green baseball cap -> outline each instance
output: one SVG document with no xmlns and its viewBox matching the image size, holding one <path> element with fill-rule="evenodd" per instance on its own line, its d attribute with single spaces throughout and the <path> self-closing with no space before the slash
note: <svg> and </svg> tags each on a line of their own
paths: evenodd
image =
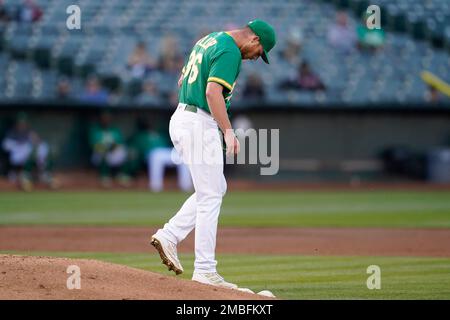
<svg viewBox="0 0 450 320">
<path fill-rule="evenodd" d="M 260 42 L 263 47 L 264 51 L 262 57 L 263 60 L 269 65 L 268 52 L 276 45 L 276 35 L 274 29 L 271 25 L 264 21 L 256 19 L 251 21 L 246 25 L 260 38 Z"/>
</svg>

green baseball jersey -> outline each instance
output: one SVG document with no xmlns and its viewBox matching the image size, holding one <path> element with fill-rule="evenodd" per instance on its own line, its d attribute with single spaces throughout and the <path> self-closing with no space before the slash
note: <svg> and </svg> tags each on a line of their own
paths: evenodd
<svg viewBox="0 0 450 320">
<path fill-rule="evenodd" d="M 236 81 L 239 74 L 242 60 L 241 53 L 233 38 L 227 32 L 214 32 L 199 40 L 194 46 L 187 62 L 183 68 L 182 73 L 183 78 L 179 95 L 179 102 L 196 106 L 210 113 L 210 110 L 206 98 L 206 87 L 208 82 L 215 82 L 220 84 L 224 87 L 223 94 L 227 110 L 230 106 L 230 102 Z"/>
<path fill-rule="evenodd" d="M 144 160 L 149 152 L 157 148 L 168 148 L 172 145 L 164 138 L 165 137 L 157 132 L 142 131 L 135 138 L 133 142 L 134 147 L 138 150 Z"/>
<path fill-rule="evenodd" d="M 97 125 L 92 127 L 90 131 L 89 140 L 91 146 L 95 151 L 100 152 L 104 152 L 109 151 L 114 145 L 123 144 L 123 137 L 119 129 L 114 127 L 107 128 L 103 128 Z"/>
</svg>

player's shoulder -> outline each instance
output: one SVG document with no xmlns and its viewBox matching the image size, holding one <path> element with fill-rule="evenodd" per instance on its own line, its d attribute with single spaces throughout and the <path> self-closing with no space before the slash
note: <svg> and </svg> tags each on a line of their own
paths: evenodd
<svg viewBox="0 0 450 320">
<path fill-rule="evenodd" d="M 220 32 L 215 32 L 210 35 L 217 41 L 216 48 L 216 53 L 222 54 L 224 53 L 228 53 L 232 55 L 237 55 L 235 56 L 240 57 L 241 55 L 240 51 L 234 40 L 230 35 L 223 31 L 218 31 Z"/>
</svg>

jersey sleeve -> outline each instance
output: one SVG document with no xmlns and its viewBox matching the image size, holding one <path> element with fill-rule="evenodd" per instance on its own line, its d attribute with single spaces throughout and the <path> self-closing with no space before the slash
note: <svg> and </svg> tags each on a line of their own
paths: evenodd
<svg viewBox="0 0 450 320">
<path fill-rule="evenodd" d="M 231 92 L 238 73 L 241 60 L 240 56 L 230 51 L 225 51 L 216 56 L 212 61 L 210 70 L 207 82 L 215 82 L 220 84 Z"/>
</svg>

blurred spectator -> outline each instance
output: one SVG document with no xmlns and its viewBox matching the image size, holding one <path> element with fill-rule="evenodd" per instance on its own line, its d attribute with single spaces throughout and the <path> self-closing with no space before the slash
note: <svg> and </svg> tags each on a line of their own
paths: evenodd
<svg viewBox="0 0 450 320">
<path fill-rule="evenodd" d="M 301 52 L 302 48 L 303 36 L 301 30 L 295 29 L 290 32 L 287 38 L 286 46 L 282 49 L 281 54 L 281 58 L 290 64 L 294 66 L 298 65 L 301 61 Z"/>
<path fill-rule="evenodd" d="M 136 103 L 139 105 L 153 104 L 157 104 L 161 102 L 160 99 L 159 95 L 158 90 L 154 82 L 150 80 L 146 80 L 143 86 L 143 91 L 136 98 Z"/>
<path fill-rule="evenodd" d="M 128 150 L 124 142 L 123 136 L 120 130 L 112 125 L 112 115 L 108 112 L 103 112 L 100 116 L 100 123 L 93 125 L 90 130 L 89 135 L 89 143 L 92 150 L 92 163 L 98 168 L 102 186 L 107 188 L 112 186 L 112 175 L 116 176 L 120 185 L 126 187 L 130 185 Z"/>
<path fill-rule="evenodd" d="M 197 36 L 193 38 L 193 42 L 191 43 L 191 47 L 195 45 L 198 41 L 214 31 L 212 30 L 208 27 L 201 27 L 199 32 L 198 32 Z M 233 30 L 231 29 L 223 28 L 225 29 L 223 30 Z"/>
<path fill-rule="evenodd" d="M 244 98 L 262 100 L 265 98 L 265 91 L 264 84 L 260 76 L 256 73 L 253 73 L 248 76 L 243 93 Z"/>
<path fill-rule="evenodd" d="M 132 145 L 137 152 L 139 161 L 145 163 L 148 169 L 149 187 L 153 192 L 158 192 L 163 190 L 164 184 L 164 176 L 165 168 L 170 167 L 176 167 L 178 175 L 178 184 L 180 189 L 184 191 L 190 191 L 192 188 L 192 182 L 189 170 L 187 166 L 183 164 L 179 156 L 168 139 L 161 133 L 153 129 L 151 125 L 148 121 L 140 121 L 138 124 L 138 131 L 132 141 Z"/>
<path fill-rule="evenodd" d="M 284 81 L 280 84 L 280 89 L 293 89 L 313 91 L 320 90 L 326 90 L 325 86 L 319 77 L 319 76 L 314 73 L 311 69 L 307 61 L 305 61 L 299 65 L 298 69 L 298 73 L 296 77 L 292 79 L 288 79 Z"/>
<path fill-rule="evenodd" d="M 371 29 L 367 28 L 366 22 L 369 15 L 365 13 L 362 19 L 362 24 L 357 27 L 358 46 L 360 50 L 372 52 L 378 51 L 382 49 L 384 45 L 385 41 L 385 33 L 383 29 Z"/>
<path fill-rule="evenodd" d="M 310 66 L 307 62 L 303 62 L 300 66 L 299 71 L 299 75 L 298 82 L 301 89 L 308 90 L 325 90 L 325 87 L 319 76 L 314 73 L 313 72 L 310 67 Z"/>
<path fill-rule="evenodd" d="M 159 57 L 159 67 L 161 71 L 174 74 L 178 76 L 182 67 L 184 62 L 179 50 L 176 38 L 170 35 L 167 35 L 162 38 L 161 42 L 161 47 Z"/>
<path fill-rule="evenodd" d="M 439 91 L 434 87 L 430 85 L 429 87 L 428 85 L 428 89 L 425 94 L 425 100 L 429 103 L 437 103 L 441 102 L 442 98 L 442 97 Z"/>
<path fill-rule="evenodd" d="M 67 78 L 63 78 L 59 80 L 57 84 L 56 93 L 58 99 L 67 99 L 71 97 L 71 86 L 69 81 Z"/>
<path fill-rule="evenodd" d="M 341 51 L 346 53 L 351 52 L 355 48 L 357 39 L 355 30 L 350 26 L 348 22 L 348 18 L 347 14 L 343 11 L 338 11 L 336 17 L 336 21 L 329 27 L 328 32 L 328 41 L 330 45 Z"/>
<path fill-rule="evenodd" d="M 93 76 L 91 76 L 87 81 L 85 87 L 85 89 L 81 96 L 80 95 L 80 100 L 87 103 L 102 104 L 106 104 L 108 103 L 109 95 L 107 91 L 101 87 L 101 85 L 97 77 Z"/>
<path fill-rule="evenodd" d="M 178 92 L 179 88 L 177 84 L 180 74 L 181 69 L 176 73 L 161 73 L 158 83 L 158 88 L 159 94 L 162 100 L 170 106 L 178 105 Z"/>
<path fill-rule="evenodd" d="M 202 27 L 199 32 L 197 37 L 195 38 L 195 42 L 194 44 L 199 40 L 211 33 L 214 32 L 208 27 Z M 223 30 L 233 30 L 231 29 L 227 29 L 227 28 Z"/>
<path fill-rule="evenodd" d="M 31 191 L 33 187 L 33 173 L 36 168 L 39 180 L 51 188 L 56 188 L 57 184 L 51 173 L 51 167 L 52 163 L 50 157 L 50 150 L 48 144 L 40 138 L 38 134 L 30 128 L 26 113 L 19 113 L 14 126 L 7 134 L 3 141 L 2 146 L 4 150 L 8 153 L 10 166 L 9 179 L 13 182 L 17 181 L 20 187 L 26 191 Z"/>
<path fill-rule="evenodd" d="M 132 77 L 140 79 L 146 76 L 150 72 L 155 69 L 156 63 L 150 55 L 147 50 L 144 42 L 139 42 L 136 46 L 131 54 L 128 59 L 128 68 L 130 69 Z"/>
<path fill-rule="evenodd" d="M 124 93 L 122 90 L 117 90 L 110 92 L 110 93 L 108 97 L 108 105 L 115 106 L 122 104 L 126 104 L 129 103 L 129 99 Z"/>
<path fill-rule="evenodd" d="M 40 20 L 43 14 L 43 12 L 40 7 L 36 4 L 34 0 L 24 0 L 21 5 L 19 5 L 17 12 L 17 20 L 21 22 L 31 23 L 32 22 L 36 22 Z"/>
<path fill-rule="evenodd" d="M 8 11 L 6 9 L 5 4 L 4 6 L 3 0 L 0 0 L 0 26 L 2 23 L 6 23 L 10 21 L 10 17 Z"/>
</svg>

